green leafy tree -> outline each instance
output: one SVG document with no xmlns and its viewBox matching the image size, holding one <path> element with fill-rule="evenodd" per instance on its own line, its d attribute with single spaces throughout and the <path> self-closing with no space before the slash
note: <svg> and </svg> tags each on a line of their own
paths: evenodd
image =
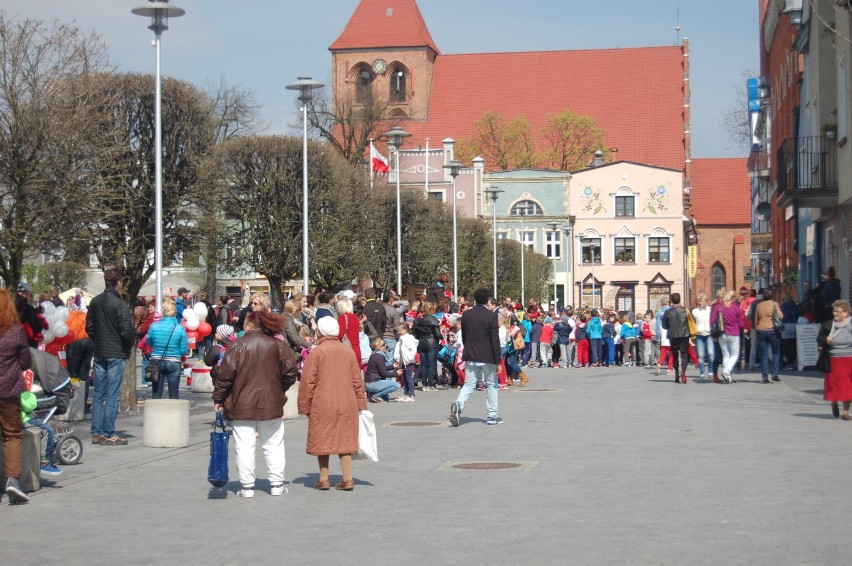
<svg viewBox="0 0 852 566">
<path fill-rule="evenodd" d="M 505 239 L 498 242 L 498 291 L 501 297 L 509 296 L 521 299 L 521 243 L 515 240 Z M 552 282 L 553 270 L 553 263 L 544 255 L 527 250 L 524 254 L 524 277 L 525 299 L 535 298 L 542 302 L 548 300 L 552 294 L 552 287 L 548 282 Z"/>
<path fill-rule="evenodd" d="M 535 147 L 528 122 L 525 117 L 519 116 L 509 122 L 501 115 L 492 111 L 486 111 L 475 123 L 473 136 L 469 139 L 458 140 L 456 146 L 456 158 L 465 163 L 470 162 L 476 155 L 484 158 L 487 166 L 503 170 L 536 167 L 538 162 L 535 156 Z"/>
</svg>

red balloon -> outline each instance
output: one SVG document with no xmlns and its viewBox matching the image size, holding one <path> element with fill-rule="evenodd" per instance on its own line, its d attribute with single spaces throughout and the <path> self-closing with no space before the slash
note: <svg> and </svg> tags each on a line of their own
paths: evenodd
<svg viewBox="0 0 852 566">
<path fill-rule="evenodd" d="M 206 322 L 201 322 L 197 330 L 198 335 L 203 338 L 207 336 L 212 333 L 212 328 L 210 324 Z"/>
</svg>

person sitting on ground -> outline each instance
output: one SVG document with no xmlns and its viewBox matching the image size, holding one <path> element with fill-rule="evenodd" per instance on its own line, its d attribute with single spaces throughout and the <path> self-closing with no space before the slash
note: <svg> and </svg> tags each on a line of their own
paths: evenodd
<svg viewBox="0 0 852 566">
<path fill-rule="evenodd" d="M 390 401 L 390 394 L 396 391 L 400 388 L 396 378 L 401 372 L 398 362 L 394 362 L 391 368 L 387 366 L 385 353 L 387 346 L 382 338 L 372 340 L 370 345 L 373 352 L 368 361 L 365 373 L 365 388 L 369 402 L 378 403 Z"/>
</svg>

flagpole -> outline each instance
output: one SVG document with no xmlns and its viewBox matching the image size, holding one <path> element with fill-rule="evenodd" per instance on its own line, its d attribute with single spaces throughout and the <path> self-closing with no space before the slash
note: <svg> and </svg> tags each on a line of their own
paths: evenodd
<svg viewBox="0 0 852 566">
<path fill-rule="evenodd" d="M 370 188 L 371 194 L 373 190 L 374 176 L 375 174 L 373 168 L 373 140 L 371 137 L 369 141 L 370 143 L 370 157 L 369 161 L 370 181 Z"/>
<path fill-rule="evenodd" d="M 425 143 L 426 141 L 425 166 L 425 186 L 424 190 L 425 194 L 424 197 L 428 199 L 429 193 L 429 138 L 426 138 Z"/>
</svg>

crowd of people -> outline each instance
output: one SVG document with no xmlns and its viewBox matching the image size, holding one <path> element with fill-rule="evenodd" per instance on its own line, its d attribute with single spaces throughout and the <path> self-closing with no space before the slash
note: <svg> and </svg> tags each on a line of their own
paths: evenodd
<svg viewBox="0 0 852 566">
<path fill-rule="evenodd" d="M 678 292 L 660 300 L 657 309 L 639 313 L 587 307 L 546 310 L 533 298 L 523 305 L 508 297 L 498 302 L 486 289 L 475 290 L 472 302 L 453 296 L 443 275 L 411 302 L 386 289 L 367 288 L 362 295 L 348 288 L 335 293 L 320 288 L 313 296 L 291 295 L 280 313 L 274 312 L 268 294 L 255 293 L 244 309 L 224 295 L 214 307 L 203 292 L 196 294 L 196 306 L 189 305 L 187 289 L 181 287 L 175 300 L 164 299 L 161 313 L 156 313 L 153 302 L 139 301 L 131 314 L 120 294 L 122 282 L 118 271 L 105 272 L 106 290 L 89 303 L 85 323 L 94 384 L 91 431 L 93 444 L 126 446 L 127 440 L 115 434 L 115 420 L 125 363 L 134 344 L 139 346 L 145 364 L 157 367 L 151 398 L 161 398 L 166 386 L 172 399 L 178 398 L 183 365 L 188 355 L 200 355 L 211 369 L 214 407 L 233 423 L 241 497 L 254 497 L 256 444 L 259 440 L 266 458 L 272 495 L 285 494 L 283 412 L 288 389 L 299 379 L 298 412 L 309 417 L 306 452 L 317 457 L 319 475 L 316 490 L 330 490 L 330 456 L 337 454 L 344 475 L 336 490 L 353 490 L 352 454 L 358 451 L 358 418 L 369 403 L 414 402 L 419 394 L 453 388 L 461 389 L 448 414 L 451 426 L 458 427 L 472 391 L 486 390 L 486 425 L 501 425 L 498 391 L 527 386 L 527 368 L 576 369 L 606 367 L 641 368 L 673 376 L 674 383 L 688 384 L 688 364 L 693 363 L 695 379 L 734 384 L 741 371 L 760 368 L 763 383 L 780 382 L 779 371 L 795 363 L 795 343 L 790 348 L 787 325 L 822 322 L 819 339 L 825 374 L 825 395 L 835 417 L 852 421 L 852 322 L 849 303 L 834 298 L 833 270 L 827 271 L 823 286 L 808 292 L 800 304 L 788 297 L 780 304 L 770 290 L 721 290 L 711 299 L 698 293 L 694 305 L 684 305 Z M 30 366 L 28 354 L 44 323 L 27 285 L 22 283 L 14 300 L 7 292 L 0 293 L 0 422 L 6 454 L 7 493 L 18 502 L 27 498 L 17 479 L 20 472 L 21 372 Z M 193 345 L 188 337 L 186 309 L 194 310 L 216 330 Z M 831 300 L 830 313 L 825 313 L 825 300 Z"/>
</svg>

